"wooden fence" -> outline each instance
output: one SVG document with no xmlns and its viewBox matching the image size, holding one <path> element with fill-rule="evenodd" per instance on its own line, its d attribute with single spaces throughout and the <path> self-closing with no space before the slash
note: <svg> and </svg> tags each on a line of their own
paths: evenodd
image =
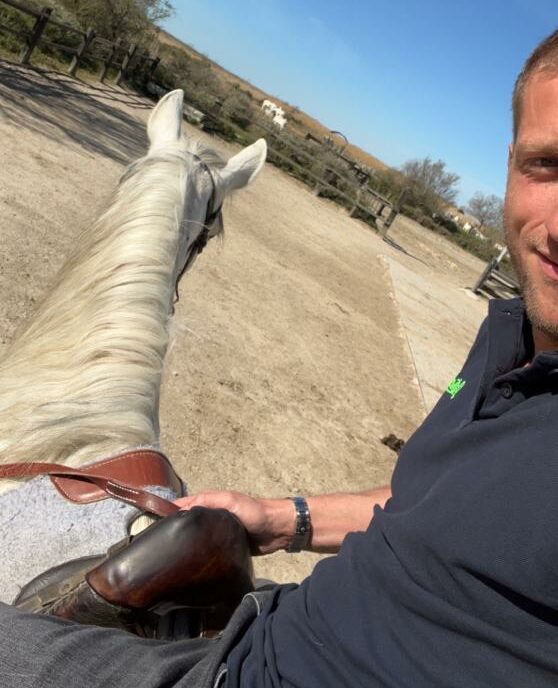
<svg viewBox="0 0 558 688">
<path fill-rule="evenodd" d="M 385 234 L 394 221 L 399 212 L 402 199 L 395 203 L 384 197 L 368 185 L 371 175 L 365 174 L 359 182 L 348 174 L 349 170 L 334 169 L 325 165 L 321 174 L 311 171 L 316 162 L 316 153 L 325 152 L 335 158 L 335 154 L 326 143 L 317 141 L 314 154 L 303 149 L 299 143 L 294 144 L 285 139 L 283 132 L 276 127 L 263 116 L 251 120 L 252 130 L 259 130 L 268 142 L 268 160 L 278 166 L 298 173 L 297 176 L 310 186 L 314 194 L 326 196 L 347 208 L 350 216 L 360 217 L 371 222 Z M 216 100 L 215 105 L 205 116 L 210 119 L 231 126 L 231 122 L 221 115 L 222 101 Z"/>
<path fill-rule="evenodd" d="M 490 297 L 506 298 L 515 297 L 520 295 L 520 288 L 516 278 L 510 274 L 505 272 L 501 268 L 503 262 L 509 255 L 508 248 L 503 248 L 497 257 L 492 258 L 487 264 L 484 270 L 471 290 L 478 295 L 486 295 Z"/>
<path fill-rule="evenodd" d="M 153 79 L 159 60 L 140 49 L 136 43 L 127 45 L 121 40 L 110 41 L 96 34 L 93 28 L 83 30 L 58 20 L 52 16 L 53 9 L 45 6 L 38 10 L 18 0 L 0 0 L 0 6 L 5 5 L 31 19 L 31 25 L 15 27 L 0 21 L 0 31 L 13 35 L 23 43 L 19 61 L 29 65 L 37 48 L 60 52 L 72 59 L 67 71 L 74 77 L 80 65 L 86 62 L 89 67 L 92 62 L 99 65 L 99 79 L 104 82 L 111 68 L 117 70 L 115 82 L 118 86 L 128 72 L 134 69 L 143 69 L 144 85 L 154 84 Z M 398 213 L 400 203 L 395 204 L 380 195 L 368 185 L 370 174 L 363 174 L 358 181 L 345 164 L 347 160 L 343 155 L 336 159 L 334 150 L 325 142 L 313 141 L 318 147 L 312 153 L 304 149 L 305 141 L 291 142 L 271 123 L 266 123 L 263 115 L 252 123 L 253 127 L 262 131 L 268 142 L 271 162 L 290 171 L 311 186 L 315 195 L 323 195 L 346 207 L 350 215 L 360 217 L 382 230 L 385 235 Z M 204 116 L 216 122 L 225 122 L 228 127 L 234 127 L 230 120 L 223 117 L 220 111 L 223 103 L 215 98 L 215 106 Z M 316 153 L 328 153 L 335 163 L 321 165 L 316 172 Z M 50 27 L 56 27 L 55 40 L 48 36 Z"/>
<path fill-rule="evenodd" d="M 99 77 L 101 81 L 105 80 L 111 67 L 117 70 L 115 84 L 119 85 L 128 71 L 140 67 L 145 68 L 145 79 L 151 78 L 159 62 L 159 58 L 153 57 L 141 50 L 136 42 L 127 46 L 119 39 L 113 42 L 97 35 L 91 27 L 85 31 L 69 24 L 59 21 L 52 16 L 52 9 L 46 6 L 39 10 L 29 6 L 18 0 L 0 0 L 0 5 L 5 5 L 32 19 L 32 26 L 24 29 L 11 26 L 5 23 L 0 23 L 0 31 L 14 36 L 24 43 L 20 56 L 21 63 L 29 65 L 36 47 L 58 51 L 72 58 L 68 70 L 72 77 L 76 75 L 80 63 L 94 61 L 100 65 Z M 49 39 L 46 31 L 47 27 L 55 27 L 60 35 L 66 38 L 65 42 Z"/>
</svg>

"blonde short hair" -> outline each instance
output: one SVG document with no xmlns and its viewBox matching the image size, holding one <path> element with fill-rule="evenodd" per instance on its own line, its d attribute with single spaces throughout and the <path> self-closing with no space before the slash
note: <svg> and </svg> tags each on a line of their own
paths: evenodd
<svg viewBox="0 0 558 688">
<path fill-rule="evenodd" d="M 513 92 L 512 102 L 513 124 L 513 139 L 516 139 L 519 127 L 521 114 L 523 97 L 526 86 L 529 80 L 534 74 L 545 71 L 558 73 L 558 30 L 556 30 L 538 45 L 526 61 L 521 71 L 516 80 Z"/>
</svg>

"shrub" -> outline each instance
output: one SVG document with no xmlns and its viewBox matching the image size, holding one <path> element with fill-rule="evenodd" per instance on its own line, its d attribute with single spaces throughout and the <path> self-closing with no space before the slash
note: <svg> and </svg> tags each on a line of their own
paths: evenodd
<svg viewBox="0 0 558 688">
<path fill-rule="evenodd" d="M 454 235 L 462 231 L 458 224 L 451 218 L 444 215 L 440 215 L 436 214 L 433 218 L 436 224 L 444 228 L 449 232 Z"/>
<path fill-rule="evenodd" d="M 369 182 L 369 186 L 382 196 L 388 199 L 393 203 L 397 203 L 405 186 L 404 179 L 401 174 L 394 170 L 388 169 L 384 170 L 374 170 Z"/>
<path fill-rule="evenodd" d="M 229 120 L 246 131 L 250 125 L 254 116 L 253 108 L 251 100 L 244 92 L 237 88 L 233 88 L 225 100 L 221 110 L 221 116 Z"/>
<path fill-rule="evenodd" d="M 34 25 L 34 18 L 6 6 L 0 8 L 0 24 L 7 26 L 11 32 L 0 31 L 0 46 L 5 50 L 11 53 L 16 54 L 20 53 L 24 45 L 24 40 L 22 35 L 21 38 L 18 34 L 28 34 Z"/>
</svg>

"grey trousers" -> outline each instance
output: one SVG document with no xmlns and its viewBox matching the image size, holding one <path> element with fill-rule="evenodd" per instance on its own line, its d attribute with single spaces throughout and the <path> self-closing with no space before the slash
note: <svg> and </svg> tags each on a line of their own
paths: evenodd
<svg viewBox="0 0 558 688">
<path fill-rule="evenodd" d="M 5 688 L 142 688 L 217 688 L 224 685 L 226 674 L 226 657 L 258 614 L 268 594 L 263 591 L 247 594 L 219 638 L 170 641 L 144 639 L 122 631 L 91 626 L 83 626 L 51 617 L 26 613 L 0 603 L 0 687 Z"/>
</svg>

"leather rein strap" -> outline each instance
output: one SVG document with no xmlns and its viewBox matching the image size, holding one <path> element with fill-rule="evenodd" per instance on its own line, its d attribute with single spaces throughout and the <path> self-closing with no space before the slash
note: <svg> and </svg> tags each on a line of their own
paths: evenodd
<svg viewBox="0 0 558 688">
<path fill-rule="evenodd" d="M 222 204 L 216 205 L 217 188 L 213 174 L 208 164 L 201 159 L 198 155 L 191 153 L 192 156 L 208 174 L 212 187 L 211 195 L 206 209 L 206 213 L 202 230 L 190 247 L 183 267 L 176 280 L 175 287 L 175 303 L 179 301 L 178 286 L 184 274 L 199 254 L 201 254 L 208 242 L 209 238 L 209 230 L 216 221 L 221 213 L 222 209 Z"/>
<path fill-rule="evenodd" d="M 152 485 L 176 489 L 180 482 L 164 455 L 152 450 L 138 450 L 133 452 L 127 452 L 116 457 L 92 464 L 83 469 L 71 468 L 60 464 L 36 462 L 24 463 L 15 463 L 0 465 L 0 479 L 19 479 L 30 478 L 42 475 L 49 475 L 57 489 L 69 500 L 78 503 L 90 503 L 107 497 L 111 497 L 132 505 L 143 511 L 162 517 L 168 516 L 179 510 L 179 506 L 142 488 Z M 125 472 L 128 467 L 132 481 L 122 482 L 112 476 Z M 142 473 L 137 474 L 137 461 L 144 464 Z"/>
</svg>

